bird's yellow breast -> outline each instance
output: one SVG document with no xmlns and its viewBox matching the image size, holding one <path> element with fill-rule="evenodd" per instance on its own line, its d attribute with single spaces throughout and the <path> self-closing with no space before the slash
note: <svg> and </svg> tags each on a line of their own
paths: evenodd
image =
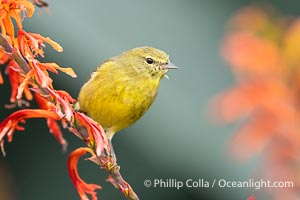
<svg viewBox="0 0 300 200">
<path fill-rule="evenodd" d="M 96 121 L 102 125 L 106 129 L 114 133 L 122 129 L 127 127 L 137 121 L 148 109 L 155 99 L 158 90 L 160 79 L 154 79 L 148 76 L 137 75 L 134 71 L 125 71 L 118 67 L 114 66 L 113 62 L 108 61 L 92 75 L 92 77 L 82 88 L 78 98 L 80 109 L 85 112 Z"/>
</svg>

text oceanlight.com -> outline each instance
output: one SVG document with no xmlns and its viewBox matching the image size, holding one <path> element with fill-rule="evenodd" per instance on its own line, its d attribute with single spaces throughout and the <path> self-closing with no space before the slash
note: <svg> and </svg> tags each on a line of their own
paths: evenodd
<svg viewBox="0 0 300 200">
<path fill-rule="evenodd" d="M 250 179 L 242 181 L 237 180 L 215 179 L 211 181 L 210 181 L 203 179 L 187 179 L 183 181 L 184 180 L 172 179 L 148 179 L 144 181 L 144 186 L 146 187 L 161 188 L 172 188 L 179 189 L 184 187 L 191 188 L 216 188 L 214 187 L 223 188 L 252 188 L 258 190 L 264 188 L 290 188 L 294 187 L 294 185 L 293 181 L 274 181 L 259 179 L 261 180 Z"/>
</svg>

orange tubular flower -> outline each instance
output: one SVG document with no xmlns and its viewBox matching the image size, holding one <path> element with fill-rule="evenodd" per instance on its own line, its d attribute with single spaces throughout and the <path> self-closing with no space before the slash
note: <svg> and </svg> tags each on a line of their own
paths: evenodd
<svg viewBox="0 0 300 200">
<path fill-rule="evenodd" d="M 101 156 L 105 149 L 108 152 L 110 152 L 110 147 L 106 136 L 104 131 L 102 127 L 92 119 L 88 117 L 82 113 L 76 112 L 74 112 L 74 117 L 81 125 L 87 129 L 87 135 L 81 134 L 83 133 L 74 132 L 76 130 L 71 129 L 76 135 L 80 137 L 84 140 L 86 141 L 87 145 L 92 146 L 90 147 L 95 147 L 95 151 L 97 156 Z"/>
<path fill-rule="evenodd" d="M 4 51 L 0 45 L 0 65 L 3 65 L 9 61 L 9 57 L 7 53 L 7 52 Z M 0 73 L 0 84 L 3 84 L 4 80 L 3 82 L 3 78 L 1 72 Z"/>
<path fill-rule="evenodd" d="M 2 65 L 8 62 L 9 60 L 9 55 L 8 57 L 7 52 L 4 52 L 1 48 L 0 46 L 0 65 Z"/>
<path fill-rule="evenodd" d="M 56 113 L 63 117 L 68 121 L 71 121 L 72 119 L 73 113 L 73 109 L 70 104 L 70 102 L 74 103 L 75 101 L 67 92 L 59 91 L 55 91 L 55 90 L 48 87 L 47 90 L 50 94 L 55 100 L 56 104 Z"/>
<path fill-rule="evenodd" d="M 3 78 L 1 72 L 0 73 L 0 84 L 3 84 L 4 83 Z"/>
<path fill-rule="evenodd" d="M 22 69 L 21 69 L 15 61 L 10 61 L 8 65 L 8 73 L 11 85 L 11 95 L 10 102 L 14 103 L 16 100 L 21 98 L 23 93 L 24 93 L 27 100 L 32 100 L 32 95 L 29 89 L 28 85 L 32 83 L 31 82 L 30 80 L 33 74 L 33 71 L 28 72 L 25 77 L 24 77 Z"/>
<path fill-rule="evenodd" d="M 18 29 L 22 29 L 22 16 L 24 16 L 31 17 L 34 11 L 34 7 L 32 3 L 30 1 L 26 0 L 1 0 L 0 3 L 0 18 L 2 22 L 0 25 L 2 32 L 3 36 L 4 35 L 8 34 L 11 38 L 12 41 L 14 41 L 14 26 L 11 19 L 12 18 L 15 20 L 18 27 Z"/>
<path fill-rule="evenodd" d="M 52 80 L 48 75 L 48 73 L 44 70 L 43 70 L 39 67 L 38 66 L 38 62 L 40 61 L 34 60 L 31 62 L 29 62 L 30 67 L 33 69 L 35 79 L 38 84 L 41 85 L 42 88 L 45 88 L 51 85 L 52 84 Z"/>
<path fill-rule="evenodd" d="M 88 200 L 87 194 L 89 194 L 92 196 L 92 200 L 97 200 L 97 198 L 95 190 L 100 189 L 101 189 L 101 186 L 94 184 L 88 184 L 82 180 L 79 176 L 77 169 L 77 166 L 79 158 L 84 155 L 88 152 L 93 156 L 91 157 L 95 157 L 94 151 L 89 148 L 78 148 L 69 155 L 68 162 L 68 166 L 69 174 L 74 185 L 79 195 L 81 200 Z"/>
<path fill-rule="evenodd" d="M 55 120 L 59 120 L 60 118 L 55 112 L 46 110 L 38 109 L 22 109 L 24 110 L 20 110 L 13 113 L 3 121 L 1 122 L 0 127 L 0 141 L 2 149 L 3 151 L 3 140 L 6 135 L 8 137 L 8 141 L 11 142 L 12 140 L 13 134 L 15 130 L 23 130 L 24 128 L 20 126 L 19 125 L 20 122 L 24 122 L 25 119 L 32 118 L 49 118 Z M 3 154 L 5 154 L 4 151 Z"/>
<path fill-rule="evenodd" d="M 43 48 L 44 47 L 43 43 L 47 43 L 53 47 L 56 51 L 61 52 L 63 51 L 63 48 L 57 43 L 51 40 L 50 38 L 41 36 L 40 34 L 32 33 L 27 33 L 27 32 L 23 30 L 19 30 L 18 33 L 18 43 L 20 50 L 22 54 L 28 61 L 32 61 L 32 59 L 39 55 L 40 56 L 44 57 L 44 53 Z"/>
<path fill-rule="evenodd" d="M 36 63 L 38 67 L 42 69 L 43 70 L 48 70 L 56 74 L 58 74 L 58 71 L 57 70 L 61 71 L 65 73 L 74 78 L 78 77 L 77 76 L 75 72 L 74 72 L 72 68 L 63 68 L 58 65 L 59 64 L 53 63 L 43 63 L 37 62 L 39 63 Z"/>
</svg>

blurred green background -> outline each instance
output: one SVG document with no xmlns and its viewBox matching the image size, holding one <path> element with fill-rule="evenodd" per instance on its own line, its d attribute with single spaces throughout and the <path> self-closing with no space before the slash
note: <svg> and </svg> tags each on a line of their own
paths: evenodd
<svg viewBox="0 0 300 200">
<path fill-rule="evenodd" d="M 113 142 L 123 176 L 131 185 L 142 200 L 159 199 L 212 199 L 234 199 L 245 200 L 252 193 L 260 199 L 270 199 L 270 196 L 259 194 L 254 189 L 204 188 L 164 188 L 144 187 L 145 179 L 175 179 L 184 181 L 190 178 L 195 180 L 202 179 L 209 181 L 222 178 L 229 180 L 247 180 L 256 169 L 256 159 L 240 164 L 230 157 L 226 147 L 237 125 L 221 126 L 214 124 L 208 114 L 209 103 L 215 95 L 232 85 L 234 81 L 230 71 L 219 55 L 219 48 L 228 18 L 240 8 L 253 3 L 269 3 L 282 12 L 293 15 L 300 14 L 298 0 L 255 1 L 231 0 L 224 1 L 194 0 L 185 1 L 181 0 L 149 1 L 129 0 L 91 1 L 73 1 L 69 0 L 59 1 L 47 0 L 49 8 L 37 10 L 32 19 L 24 19 L 25 29 L 30 32 L 36 32 L 49 37 L 63 46 L 65 52 L 57 53 L 47 46 L 45 62 L 56 62 L 63 67 L 73 67 L 78 76 L 77 80 L 63 74 L 53 75 L 55 88 L 66 90 L 76 97 L 82 85 L 99 63 L 128 49 L 135 47 L 147 45 L 159 48 L 169 53 L 171 60 L 181 69 L 169 72 L 170 80 L 163 79 L 156 102 L 141 120 L 115 136 Z M 6 143 L 7 157 L 0 159 L 0 170 L 6 170 L 7 177 L 13 179 L 3 184 L 9 186 L 13 199 L 27 200 L 80 199 L 69 178 L 67 170 L 67 155 L 76 148 L 85 145 L 69 131 L 64 132 L 69 144 L 68 153 L 62 153 L 60 146 L 49 132 L 44 120 L 35 119 L 26 122 L 26 131 L 16 133 L 13 143 Z M 82 160 L 79 165 L 80 175 L 84 180 L 102 185 L 103 189 L 97 192 L 99 199 L 124 199 L 120 192 L 104 181 L 108 175 L 92 163 Z M 5 85 L 1 86 L 1 106 L 9 102 L 9 86 L 7 78 Z M 0 116 L 2 121 L 12 110 L 5 111 L 2 106 Z"/>
</svg>

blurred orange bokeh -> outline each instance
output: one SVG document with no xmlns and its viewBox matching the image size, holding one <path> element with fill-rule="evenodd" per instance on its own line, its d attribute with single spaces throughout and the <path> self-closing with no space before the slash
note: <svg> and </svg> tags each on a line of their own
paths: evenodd
<svg viewBox="0 0 300 200">
<path fill-rule="evenodd" d="M 270 189 L 275 199 L 299 199 L 300 197 L 296 192 L 299 186 L 300 160 L 300 91 L 300 17 L 286 17 L 269 8 L 250 6 L 240 10 L 229 20 L 227 32 L 224 37 L 221 49 L 221 54 L 232 70 L 236 79 L 236 85 L 221 94 L 215 99 L 214 110 L 218 120 L 225 122 L 232 122 L 242 118 L 243 124 L 234 136 L 231 143 L 230 147 L 235 155 L 241 160 L 246 160 L 259 153 L 263 155 L 262 170 L 260 171 L 265 179 L 272 180 L 293 181 L 295 187 L 291 188 Z"/>
</svg>

